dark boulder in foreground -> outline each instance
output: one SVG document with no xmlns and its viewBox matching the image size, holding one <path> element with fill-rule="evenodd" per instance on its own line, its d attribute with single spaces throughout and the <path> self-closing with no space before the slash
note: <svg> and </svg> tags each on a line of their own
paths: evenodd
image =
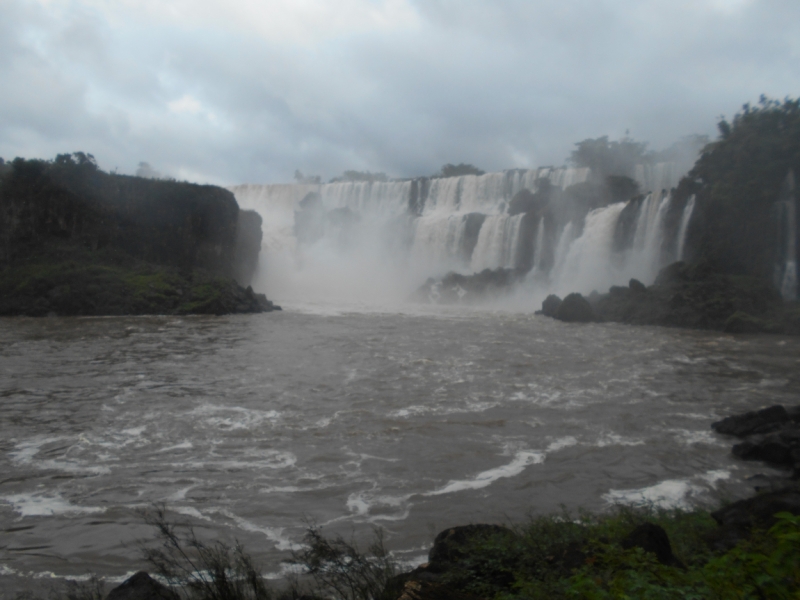
<svg viewBox="0 0 800 600">
<path fill-rule="evenodd" d="M 595 321 L 596 317 L 589 302 L 581 294 L 573 293 L 565 297 L 558 307 L 554 317 L 559 320 L 567 322 L 588 322 Z"/>
<path fill-rule="evenodd" d="M 731 416 L 712 424 L 712 428 L 718 433 L 743 437 L 748 435 L 768 433 L 776 430 L 791 420 L 790 415 L 782 405 L 776 405 L 767 408 L 738 415 Z"/>
<path fill-rule="evenodd" d="M 140 571 L 133 575 L 118 586 L 110 591 L 105 600 L 179 600 L 179 595 L 175 592 L 152 578 L 145 571 Z"/>
<path fill-rule="evenodd" d="M 684 567 L 683 563 L 674 556 L 670 541 L 666 532 L 661 526 L 648 522 L 637 526 L 627 537 L 622 540 L 621 545 L 624 549 L 639 548 L 649 553 L 655 554 L 659 563 L 670 566 Z"/>
</svg>

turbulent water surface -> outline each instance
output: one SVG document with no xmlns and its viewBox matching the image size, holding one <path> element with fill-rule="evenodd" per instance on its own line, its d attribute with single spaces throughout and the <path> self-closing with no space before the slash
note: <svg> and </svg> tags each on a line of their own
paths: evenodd
<svg viewBox="0 0 800 600">
<path fill-rule="evenodd" d="M 721 416 L 773 403 L 797 403 L 799 386 L 800 340 L 772 336 L 754 337 L 608 324 L 570 325 L 527 314 L 431 308 L 421 312 L 350 312 L 294 309 L 265 315 L 185 318 L 8 319 L 0 321 L 0 465 L 1 574 L 17 578 L 83 575 L 90 571 L 117 578 L 143 566 L 136 540 L 151 536 L 139 513 L 155 502 L 165 502 L 174 516 L 192 520 L 202 534 L 241 540 L 270 573 L 280 573 L 288 551 L 301 540 L 306 519 L 333 533 L 367 535 L 371 523 L 386 529 L 388 544 L 400 561 L 420 561 L 436 532 L 455 523 L 516 520 L 566 507 L 602 509 L 614 502 L 651 501 L 681 506 L 748 492 L 744 478 L 765 469 L 760 465 L 739 463 L 730 456 L 730 441 L 712 433 L 708 425 Z"/>
</svg>

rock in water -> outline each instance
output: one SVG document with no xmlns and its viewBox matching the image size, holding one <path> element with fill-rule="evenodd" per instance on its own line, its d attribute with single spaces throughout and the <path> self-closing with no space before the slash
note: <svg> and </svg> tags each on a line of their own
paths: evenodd
<svg viewBox="0 0 800 600">
<path fill-rule="evenodd" d="M 140 571 L 135 574 L 118 586 L 110 591 L 105 600 L 179 600 L 178 594 L 172 590 L 153 579 L 145 571 Z"/>
<path fill-rule="evenodd" d="M 572 293 L 565 297 L 556 311 L 555 318 L 567 322 L 589 322 L 597 320 L 590 304 L 580 293 Z"/>
<path fill-rule="evenodd" d="M 551 293 L 544 301 L 543 300 L 541 313 L 546 316 L 551 317 L 555 317 L 558 310 L 562 302 L 561 298 Z"/>
<path fill-rule="evenodd" d="M 754 411 L 743 414 L 731 416 L 712 424 L 712 428 L 719 433 L 743 437 L 748 435 L 768 433 L 776 430 L 791 420 L 790 415 L 782 405 L 776 405 L 758 411 Z"/>
<path fill-rule="evenodd" d="M 716 549 L 725 550 L 732 548 L 740 541 L 748 538 L 753 528 L 769 529 L 776 521 L 775 514 L 781 512 L 788 512 L 794 515 L 800 515 L 800 491 L 793 489 L 786 489 L 778 491 L 760 494 L 751 498 L 735 502 L 710 514 L 721 528 L 713 535 L 712 544 Z"/>
</svg>

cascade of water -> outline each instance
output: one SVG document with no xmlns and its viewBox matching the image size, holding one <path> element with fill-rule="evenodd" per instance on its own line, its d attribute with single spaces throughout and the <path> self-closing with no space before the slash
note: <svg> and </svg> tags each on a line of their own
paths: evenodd
<svg viewBox="0 0 800 600">
<path fill-rule="evenodd" d="M 536 276 L 542 272 L 542 264 L 544 253 L 545 236 L 544 217 L 540 217 L 539 222 L 537 227 L 535 248 L 534 249 L 534 261 L 532 275 Z"/>
<path fill-rule="evenodd" d="M 443 218 L 420 218 L 416 220 L 414 240 L 412 248 L 412 259 L 418 264 L 427 264 L 441 265 L 450 268 L 456 267 L 460 259 L 460 253 L 463 243 L 466 225 L 465 215 L 456 214 L 447 216 Z"/>
<path fill-rule="evenodd" d="M 784 209 L 786 233 L 785 263 L 783 277 L 781 284 L 781 291 L 782 297 L 786 300 L 796 300 L 798 288 L 797 271 L 796 242 L 796 233 L 797 229 L 795 200 L 792 198 L 784 202 Z"/>
<path fill-rule="evenodd" d="M 591 172 L 587 168 L 544 168 L 412 181 L 364 182 L 344 182 L 316 185 L 237 186 L 231 189 L 242 207 L 256 209 L 263 217 L 265 259 L 264 284 L 290 286 L 301 280 L 307 291 L 323 278 L 343 294 L 357 284 L 372 292 L 376 280 L 397 282 L 395 288 L 412 285 L 451 270 L 459 271 L 517 267 L 524 214 L 508 215 L 509 201 L 522 189 L 536 190 L 544 178 L 560 190 L 587 180 Z M 670 197 L 657 190 L 641 204 L 631 256 L 614 256 L 615 265 L 611 265 L 614 227 L 621 208 L 617 204 L 594 211 L 587 216 L 581 237 L 576 236 L 579 221 L 565 223 L 557 236 L 547 236 L 544 218 L 539 219 L 534 233 L 533 279 L 539 288 L 556 283 L 576 289 L 601 289 L 622 280 L 624 261 L 630 258 L 637 277 L 646 279 L 650 271 L 640 269 L 639 264 L 657 265 L 660 253 L 662 222 Z M 293 234 L 298 203 L 310 192 L 319 192 L 322 208 L 319 218 L 325 221 L 323 237 L 309 237 L 299 247 Z M 414 214 L 409 214 L 409 202 L 418 191 L 421 195 Z M 665 183 L 667 168 L 650 177 Z M 330 213 L 335 209 L 349 209 L 355 214 Z M 282 278 L 276 281 L 271 274 L 279 270 Z M 561 212 L 554 206 L 553 214 L 556 219 Z M 547 268 L 551 255 L 553 267 Z"/>
<path fill-rule="evenodd" d="M 554 255 L 554 264 L 552 269 L 552 273 L 562 273 L 564 265 L 570 246 L 574 240 L 575 236 L 574 231 L 574 225 L 572 221 L 569 221 L 563 228 L 559 236 Z"/>
<path fill-rule="evenodd" d="M 363 215 L 370 215 L 378 217 L 389 217 L 405 213 L 408 209 L 408 202 L 411 185 L 411 181 L 389 182 L 340 182 L 321 185 L 319 190 L 324 205 L 328 208 L 348 208 Z"/>
<path fill-rule="evenodd" d="M 515 216 L 497 215 L 487 217 L 481 227 L 476 246 L 473 252 L 470 268 L 473 272 L 479 272 L 487 268 L 512 268 L 516 266 L 515 262 L 519 240 L 519 232 L 522 219 L 524 215 L 520 214 Z"/>
<path fill-rule="evenodd" d="M 692 195 L 689 199 L 684 209 L 681 220 L 678 233 L 677 256 L 677 260 L 683 260 L 683 256 L 685 248 L 686 238 L 688 230 L 688 226 L 695 206 L 695 195 Z"/>
<path fill-rule="evenodd" d="M 583 233 L 571 243 L 561 266 L 554 274 L 555 286 L 559 293 L 568 293 L 574 291 L 587 293 L 595 289 L 604 289 L 613 276 L 611 258 L 614 232 L 619 216 L 626 204 L 622 202 L 593 210 L 587 215 Z"/>
<path fill-rule="evenodd" d="M 661 265 L 661 249 L 663 238 L 663 221 L 668 209 L 671 199 L 671 194 L 663 192 L 650 193 L 642 202 L 639 210 L 632 248 L 628 251 L 625 261 L 623 273 L 626 277 L 633 277 L 646 281 L 652 281 Z"/>
</svg>

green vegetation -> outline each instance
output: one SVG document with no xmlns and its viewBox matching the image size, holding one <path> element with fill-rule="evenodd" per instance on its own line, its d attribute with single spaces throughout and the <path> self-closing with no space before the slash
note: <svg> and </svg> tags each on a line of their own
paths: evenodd
<svg viewBox="0 0 800 600">
<path fill-rule="evenodd" d="M 464 600 L 480 598 L 498 600 L 561 600 L 660 599 L 733 600 L 788 599 L 800 597 L 800 517 L 786 512 L 775 515 L 775 523 L 769 530 L 753 530 L 748 538 L 725 550 L 715 548 L 717 525 L 706 510 L 664 510 L 651 507 L 621 507 L 601 517 L 584 513 L 536 517 L 513 529 L 496 526 L 474 526 L 467 538 L 438 539 L 430 562 L 409 573 L 397 575 L 380 530 L 374 530 L 374 540 L 365 551 L 340 537 L 326 538 L 318 527 L 309 527 L 301 549 L 293 553 L 293 561 L 304 573 L 293 577 L 279 589 L 265 580 L 258 566 L 241 545 L 202 540 L 188 523 L 169 522 L 163 504 L 145 515 L 145 520 L 157 530 L 156 540 L 142 544 L 143 554 L 153 573 L 179 593 L 174 600 L 290 600 L 327 598 L 337 600 Z M 667 547 L 645 550 L 640 543 L 629 541 L 641 527 L 661 527 L 668 536 Z M 101 600 L 103 583 L 94 579 L 82 584 L 70 584 L 64 595 L 70 600 Z"/>
<path fill-rule="evenodd" d="M 687 247 L 692 260 L 706 259 L 715 263 L 727 272 L 771 278 L 775 264 L 781 260 L 781 249 L 778 243 L 778 227 L 776 205 L 790 169 L 800 174 L 800 100 L 785 99 L 782 103 L 762 96 L 757 106 L 745 105 L 730 123 L 724 119 L 719 122 L 720 138 L 707 146 L 691 171 L 681 182 L 677 190 L 675 206 L 680 208 L 693 193 L 697 199 L 695 214 L 690 225 Z"/>
<path fill-rule="evenodd" d="M 597 175 L 603 177 L 610 175 L 633 177 L 636 165 L 648 162 L 646 150 L 646 143 L 637 142 L 630 138 L 626 137 L 618 141 L 609 141 L 608 135 L 593 139 L 587 139 L 575 144 L 577 148 L 571 152 L 570 162 L 577 167 L 589 167 Z"/>
<path fill-rule="evenodd" d="M 680 599 L 687 598 L 706 599 L 795 598 L 800 591 L 800 517 L 785 513 L 778 515 L 778 523 L 767 532 L 760 531 L 728 552 L 722 553 L 712 550 L 707 541 L 717 526 L 706 511 L 685 512 L 627 508 L 605 517 L 581 516 L 575 520 L 571 515 L 537 518 L 510 534 L 501 532 L 475 537 L 462 546 L 460 557 L 422 597 L 436 598 L 436 588 L 461 597 L 493 598 L 497 600 L 536 599 L 549 600 L 574 598 L 589 599 L 635 598 Z M 624 538 L 643 521 L 658 524 L 668 533 L 677 562 L 663 565 L 655 554 L 638 547 L 625 547 Z"/>
<path fill-rule="evenodd" d="M 0 315 L 96 315 L 258 312 L 272 309 L 267 300 L 237 285 L 233 275 L 246 282 L 254 270 L 261 242 L 261 220 L 240 212 L 232 193 L 221 188 L 109 174 L 99 170 L 91 153 L 60 154 L 52 161 L 17 159 L 0 165 Z"/>
</svg>

